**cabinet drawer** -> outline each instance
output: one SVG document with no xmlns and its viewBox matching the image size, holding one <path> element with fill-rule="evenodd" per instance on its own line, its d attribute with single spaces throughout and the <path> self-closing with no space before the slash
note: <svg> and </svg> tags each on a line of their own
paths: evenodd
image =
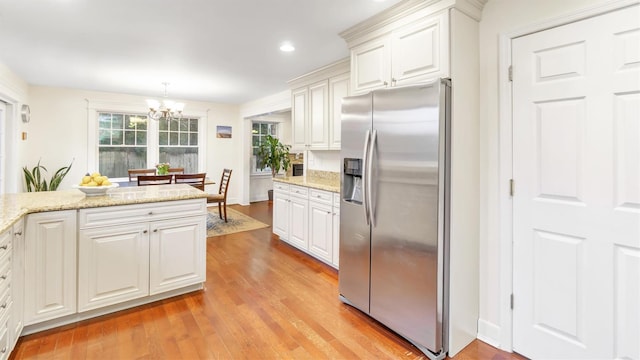
<svg viewBox="0 0 640 360">
<path fill-rule="evenodd" d="M 10 283 L 12 274 L 11 273 L 11 264 L 10 262 L 6 262 L 1 265 L 0 266 L 0 294 L 3 294 L 6 288 L 8 288 Z"/>
<path fill-rule="evenodd" d="M 0 316 L 0 360 L 4 360 L 9 358 L 10 352 L 10 347 L 8 335 L 9 333 L 9 318 L 8 316 L 12 306 L 7 306 L 6 312 L 3 316 Z"/>
<path fill-rule="evenodd" d="M 309 198 L 313 201 L 330 205 L 332 205 L 333 197 L 331 192 L 321 190 L 313 189 L 309 189 L 310 193 Z"/>
<path fill-rule="evenodd" d="M 206 214 L 206 202 L 203 198 L 194 200 L 187 200 L 151 203 L 146 204 L 117 206 L 85 209 L 80 210 L 79 215 L 79 227 L 83 228 L 114 225 L 119 225 L 125 223 L 132 223 L 176 218 L 176 216 L 183 217 Z"/>
<path fill-rule="evenodd" d="M 6 288 L 2 290 L 2 292 L 0 296 L 0 318 L 3 319 L 7 319 L 9 313 L 10 303 L 11 305 L 10 290 L 8 286 Z M 3 331 L 6 326 L 6 323 L 3 321 L 1 326 L 2 326 Z"/>
<path fill-rule="evenodd" d="M 0 262 L 6 261 L 6 257 L 11 253 L 11 231 L 6 231 L 7 236 L 2 236 L 0 240 Z"/>
<path fill-rule="evenodd" d="M 308 188 L 294 185 L 290 185 L 290 195 L 300 197 L 307 198 L 308 196 Z"/>
<path fill-rule="evenodd" d="M 273 187 L 274 191 L 281 191 L 288 192 L 289 190 L 289 184 L 287 184 L 279 182 L 274 181 L 273 183 Z"/>
</svg>

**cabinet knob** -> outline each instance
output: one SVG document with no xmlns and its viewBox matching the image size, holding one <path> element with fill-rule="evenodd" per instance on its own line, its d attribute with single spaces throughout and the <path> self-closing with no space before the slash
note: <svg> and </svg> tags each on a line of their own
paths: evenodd
<svg viewBox="0 0 640 360">
<path fill-rule="evenodd" d="M 153 215 L 153 212 L 151 211 L 147 214 L 149 215 Z"/>
<path fill-rule="evenodd" d="M 158 231 L 158 229 L 155 229 L 152 231 L 157 233 Z"/>
<path fill-rule="evenodd" d="M 149 232 L 146 230 L 144 230 L 143 233 L 145 233 L 145 234 Z"/>
<path fill-rule="evenodd" d="M 4 347 L 3 348 L 0 352 L 4 354 L 5 352 L 6 354 L 7 348 L 6 346 Z"/>
<path fill-rule="evenodd" d="M 4 246 L 0 246 L 0 249 L 5 250 L 8 248 L 8 245 L 2 245 Z"/>
<path fill-rule="evenodd" d="M 14 235 L 19 236 L 23 235 L 22 234 L 22 231 L 18 231 L 14 233 Z"/>
<path fill-rule="evenodd" d="M 5 308 L 7 307 L 7 303 L 5 302 L 4 304 L 0 306 L 0 307 L 4 309 Z"/>
<path fill-rule="evenodd" d="M 4 280 L 7 279 L 7 275 L 2 275 L 1 277 L 0 275 L 0 279 Z"/>
</svg>

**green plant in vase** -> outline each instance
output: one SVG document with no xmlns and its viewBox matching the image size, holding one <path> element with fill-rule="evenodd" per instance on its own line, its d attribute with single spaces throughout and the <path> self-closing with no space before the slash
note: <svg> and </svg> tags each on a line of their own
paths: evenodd
<svg viewBox="0 0 640 360">
<path fill-rule="evenodd" d="M 157 173 L 157 175 L 166 175 L 169 173 L 168 171 L 170 167 L 170 164 L 168 163 L 161 163 L 156 165 Z"/>
<path fill-rule="evenodd" d="M 276 176 L 280 170 L 287 171 L 290 165 L 289 152 L 290 146 L 280 142 L 278 138 L 272 137 L 271 135 L 267 135 L 263 142 L 260 145 L 257 152 L 257 161 L 261 171 L 268 167 L 272 173 L 272 177 Z"/>
</svg>

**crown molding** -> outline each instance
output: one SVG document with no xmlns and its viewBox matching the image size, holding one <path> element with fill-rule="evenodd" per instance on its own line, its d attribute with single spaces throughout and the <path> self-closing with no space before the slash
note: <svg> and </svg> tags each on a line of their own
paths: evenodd
<svg viewBox="0 0 640 360">
<path fill-rule="evenodd" d="M 464 13 L 477 21 L 480 21 L 483 9 L 488 0 L 405 0 L 343 31 L 339 34 L 351 47 L 355 40 L 372 33 L 377 33 L 381 34 L 392 31 L 400 20 L 411 20 L 431 15 L 441 11 L 454 8 Z"/>
<path fill-rule="evenodd" d="M 287 82 L 290 88 L 294 89 L 299 87 L 304 86 L 320 81 L 326 80 L 329 78 L 346 73 L 350 72 L 350 56 L 332 63 L 295 78 L 288 81 Z"/>
</svg>

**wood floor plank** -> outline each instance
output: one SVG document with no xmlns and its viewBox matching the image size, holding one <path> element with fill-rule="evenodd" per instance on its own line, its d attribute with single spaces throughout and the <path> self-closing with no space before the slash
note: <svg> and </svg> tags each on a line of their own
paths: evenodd
<svg viewBox="0 0 640 360">
<path fill-rule="evenodd" d="M 207 279 L 202 290 L 58 328 L 22 337 L 11 355 L 10 359 L 198 359 L 400 359 L 427 359 L 417 348 L 382 325 L 352 307 L 341 302 L 338 297 L 338 271 L 280 241 L 269 227 L 246 232 L 207 238 Z M 520 355 L 500 351 L 477 340 L 457 355 L 456 359 L 524 360 Z M 232 208 L 271 225 L 272 205 L 266 201 Z"/>
</svg>

